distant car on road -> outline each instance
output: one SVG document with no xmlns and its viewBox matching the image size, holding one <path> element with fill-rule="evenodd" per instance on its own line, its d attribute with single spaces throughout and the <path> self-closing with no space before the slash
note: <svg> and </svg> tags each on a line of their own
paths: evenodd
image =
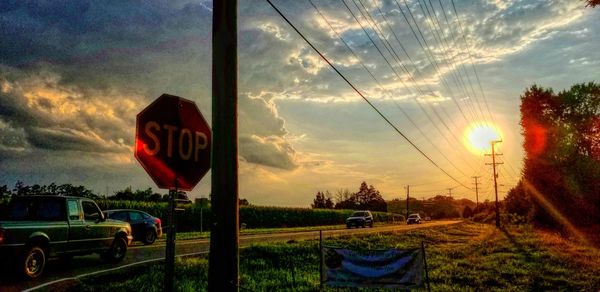
<svg viewBox="0 0 600 292">
<path fill-rule="evenodd" d="M 370 211 L 354 211 L 350 217 L 346 219 L 346 224 L 347 228 L 352 228 L 352 226 L 361 227 L 370 226 L 368 227 L 373 227 L 373 217 Z"/>
<path fill-rule="evenodd" d="M 11 265 L 18 274 L 28 279 L 38 278 L 43 272 L 48 259 L 56 257 L 65 259 L 69 259 L 74 256 L 99 253 L 104 260 L 114 263 L 120 262 L 125 256 L 128 246 L 132 239 L 131 228 L 128 223 L 107 219 L 93 200 L 78 197 L 36 195 L 38 196 L 21 196 L 11 199 L 6 212 L 0 213 L 0 264 L 5 265 Z"/>
<path fill-rule="evenodd" d="M 420 215 L 415 213 L 416 214 L 411 214 L 409 215 L 407 220 L 407 224 L 421 224 L 422 222 Z"/>
<path fill-rule="evenodd" d="M 154 243 L 156 239 L 162 236 L 162 224 L 160 219 L 142 211 L 129 209 L 115 209 L 113 210 L 107 210 L 103 211 L 107 218 L 128 222 L 131 226 L 134 240 L 143 242 L 146 246 Z"/>
</svg>

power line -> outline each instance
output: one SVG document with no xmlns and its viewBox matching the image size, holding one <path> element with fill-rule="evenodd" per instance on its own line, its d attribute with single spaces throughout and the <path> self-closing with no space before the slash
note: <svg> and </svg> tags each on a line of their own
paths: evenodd
<svg viewBox="0 0 600 292">
<path fill-rule="evenodd" d="M 470 49 L 470 47 L 466 38 L 464 30 L 454 2 L 454 0 L 451 0 L 452 7 L 461 33 L 461 35 L 471 61 L 471 66 L 477 81 L 479 88 L 481 92 L 487 112 L 490 117 L 491 121 L 495 124 L 497 124 L 492 114 L 484 91 L 478 74 L 476 68 L 474 64 L 474 59 Z M 510 162 L 506 161 L 507 164 L 513 173 L 518 177 L 519 175 Z"/>
<path fill-rule="evenodd" d="M 440 35 L 441 27 L 437 18 L 434 11 L 433 16 L 434 14 L 435 18 L 433 17 L 431 11 L 424 0 L 422 5 L 420 0 L 418 0 L 417 3 L 424 17 L 428 18 L 430 20 L 424 22 L 428 24 L 429 29 L 434 40 L 438 43 L 441 48 L 446 61 L 446 63 L 450 70 L 450 73 L 453 78 L 458 89 L 461 90 L 465 97 L 469 96 L 468 90 L 460 73 L 456 68 L 453 55 L 452 57 L 448 52 L 446 40 Z M 475 118 L 476 122 L 479 118 L 475 110 L 467 105 L 467 107 L 471 112 Z M 410 7 L 407 7 L 410 11 Z"/>
<path fill-rule="evenodd" d="M 330 28 L 352 54 L 359 62 L 363 68 L 379 86 L 382 90 L 387 91 L 381 83 L 374 75 L 369 68 L 365 65 L 360 56 L 358 56 L 346 41 L 334 28 L 329 21 L 323 14 L 320 9 L 316 6 L 312 0 L 309 0 L 309 2 L 314 8 L 323 20 L 327 23 Z M 464 176 L 468 176 L 450 160 L 438 147 L 424 132 L 412 119 L 404 109 L 397 103 L 395 99 L 391 99 L 395 105 L 402 113 L 407 119 L 419 132 L 437 151 L 442 157 Z"/>
<path fill-rule="evenodd" d="M 387 51 L 395 60 L 408 76 L 410 81 L 415 85 L 413 85 L 421 95 L 426 95 L 424 93 L 408 69 L 402 62 L 392 46 L 383 35 L 382 31 L 376 23 L 371 17 L 365 6 L 359 1 L 368 15 L 365 15 L 356 2 L 356 0 L 352 0 L 356 8 L 365 19 L 368 25 L 375 31 L 376 35 Z M 346 4 L 345 0 L 341 0 L 345 7 L 350 13 L 355 20 L 361 27 L 366 36 L 377 50 L 381 56 L 396 75 L 403 85 L 410 91 L 407 86 L 402 80 L 402 78 L 387 59 L 365 28 L 351 8 Z M 452 133 L 454 133 L 439 114 L 435 108 L 429 104 L 426 104 L 428 107 L 452 136 L 459 146 L 462 142 Z M 416 103 L 443 138 L 447 141 L 449 145 L 453 145 L 439 128 L 415 96 Z M 457 151 L 458 154 L 464 158 L 464 153 Z M 470 164 L 469 167 L 473 168 Z M 371 24 L 373 21 L 374 25 Z"/>
<path fill-rule="evenodd" d="M 477 107 L 484 118 L 485 119 L 480 103 L 477 99 L 477 95 L 474 88 L 473 89 L 473 84 L 469 75 L 461 59 L 461 62 L 459 66 L 463 71 L 465 76 L 466 76 L 468 83 L 472 93 L 473 93 L 473 97 L 477 103 Z M 455 45 L 458 43 L 454 34 L 454 30 L 453 30 L 449 20 L 445 9 L 441 1 L 442 0 L 438 0 L 439 5 L 442 11 L 444 18 L 446 24 L 449 29 L 451 37 L 452 37 L 452 41 Z M 432 12 L 433 10 L 435 16 L 435 10 L 433 4 L 429 1 L 432 8 Z"/>
<path fill-rule="evenodd" d="M 403 133 L 366 97 L 333 65 L 306 37 L 300 32 L 270 0 L 266 0 L 273 8 L 301 37 L 334 71 L 366 102 L 371 106 L 371 108 L 377 112 L 377 114 L 399 134 L 424 157 L 432 164 L 441 171 L 453 180 L 458 183 L 462 186 L 467 189 L 471 189 L 455 178 L 443 169 L 426 154 Z"/>
<path fill-rule="evenodd" d="M 424 76 L 423 74 L 412 58 L 410 56 L 397 35 L 395 31 L 390 24 L 384 12 L 376 5 L 371 6 L 375 6 L 377 10 L 383 19 L 387 26 L 389 31 L 391 32 L 394 38 L 413 66 L 420 77 L 423 78 Z M 458 109 L 460 113 L 466 122 L 469 123 L 469 121 L 461 107 L 458 103 L 455 98 L 450 98 L 454 103 Z M 447 111 L 441 106 L 441 109 L 450 122 L 451 122 L 455 129 L 459 128 L 454 124 Z M 414 35 L 424 51 L 426 56 L 431 63 L 430 57 L 429 58 L 416 35 L 412 27 L 408 21 L 405 16 L 405 19 L 411 28 Z M 361 1 L 359 1 L 367 13 L 374 24 L 377 25 L 373 18 Z M 448 86 L 445 86 L 450 92 L 452 96 L 452 92 Z M 434 92 L 428 87 L 430 92 Z M 441 82 L 445 79 L 440 78 Z M 442 82 L 443 86 L 447 83 Z M 379 31 L 383 31 L 380 27 Z M 388 45 L 392 48 L 391 44 Z"/>
</svg>

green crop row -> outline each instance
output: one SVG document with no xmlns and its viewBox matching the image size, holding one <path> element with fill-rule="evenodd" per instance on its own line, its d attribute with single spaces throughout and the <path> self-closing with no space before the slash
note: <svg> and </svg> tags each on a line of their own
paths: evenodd
<svg viewBox="0 0 600 292">
<path fill-rule="evenodd" d="M 346 219 L 354 210 L 316 209 L 280 207 L 252 206 L 240 206 L 240 223 L 247 228 L 271 228 L 315 226 L 344 224 Z M 210 207 L 202 207 L 198 204 L 189 204 L 177 207 L 184 210 L 176 211 L 177 231 L 197 231 L 201 229 L 201 220 L 203 230 L 207 230 L 211 225 L 213 221 L 213 216 Z M 150 202 L 128 201 L 106 200 L 96 200 L 102 210 L 113 209 L 134 209 L 144 211 L 163 220 L 167 219 L 168 204 L 163 202 Z M 381 222 L 404 221 L 403 217 L 396 214 L 380 212 L 372 212 L 374 217 L 375 222 Z"/>
</svg>

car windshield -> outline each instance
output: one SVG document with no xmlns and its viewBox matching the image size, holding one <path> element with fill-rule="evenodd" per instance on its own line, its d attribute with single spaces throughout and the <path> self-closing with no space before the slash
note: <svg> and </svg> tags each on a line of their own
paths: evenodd
<svg viewBox="0 0 600 292">
<path fill-rule="evenodd" d="M 367 215 L 365 213 L 367 212 L 358 211 L 356 212 L 355 212 L 350 216 L 353 217 L 363 217 Z"/>
<path fill-rule="evenodd" d="M 414 218 L 412 219 L 417 218 L 420 216 L 416 214 L 411 214 L 413 215 L 409 215 L 409 218 Z"/>
</svg>

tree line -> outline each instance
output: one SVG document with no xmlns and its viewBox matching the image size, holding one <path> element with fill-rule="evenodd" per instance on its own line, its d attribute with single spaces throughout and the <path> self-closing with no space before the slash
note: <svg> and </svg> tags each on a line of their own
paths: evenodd
<svg viewBox="0 0 600 292">
<path fill-rule="evenodd" d="M 51 183 L 47 185 L 42 185 L 38 184 L 28 185 L 21 181 L 17 181 L 12 189 L 7 185 L 0 186 L 0 197 L 3 201 L 7 201 L 11 196 L 40 195 L 48 195 L 69 196 L 90 198 L 95 200 L 100 199 L 141 201 L 152 202 L 167 202 L 169 197 L 166 193 L 163 194 L 156 192 L 151 188 L 133 190 L 130 186 L 124 189 L 115 191 L 111 196 L 105 196 L 98 194 L 84 186 L 80 185 L 62 184 Z M 180 192 L 179 199 L 187 199 L 187 195 L 183 192 Z"/>
<path fill-rule="evenodd" d="M 353 193 L 346 189 L 340 189 L 333 195 L 328 191 L 323 192 L 318 191 L 313 200 L 312 208 L 317 209 L 339 209 L 366 210 L 387 212 L 387 203 L 382 197 L 379 191 L 373 185 L 369 185 L 363 180 L 357 192 Z"/>
</svg>

